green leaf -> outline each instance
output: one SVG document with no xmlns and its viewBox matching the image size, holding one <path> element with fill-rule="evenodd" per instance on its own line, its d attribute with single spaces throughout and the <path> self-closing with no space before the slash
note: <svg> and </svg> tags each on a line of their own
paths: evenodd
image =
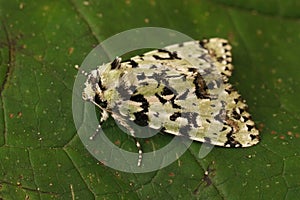
<svg viewBox="0 0 300 200">
<path fill-rule="evenodd" d="M 295 0 L 267 1 L 250 0 L 246 1 L 205 0 L 169 1 L 140 1 L 136 0 L 114 1 L 80 1 L 76 0 L 48 1 L 10 1 L 0 0 L 0 95 L 0 133 L 0 199 L 164 199 L 296 199 L 300 193 L 300 175 L 299 171 L 300 157 L 300 132 L 299 128 L 300 110 L 299 58 L 300 46 L 300 2 Z M 261 141 L 257 146 L 243 149 L 227 149 L 216 147 L 203 159 L 197 158 L 201 143 L 194 142 L 186 153 L 175 162 L 167 167 L 151 173 L 137 174 L 124 173 L 107 167 L 92 157 L 82 144 L 76 132 L 72 116 L 72 88 L 77 72 L 73 66 L 81 64 L 88 53 L 99 43 L 109 37 L 122 31 L 143 26 L 155 26 L 173 29 L 197 39 L 216 37 L 228 38 L 233 47 L 233 61 L 235 69 L 230 81 L 246 100 L 253 118 L 261 132 Z M 134 140 L 117 130 L 111 119 L 105 126 L 108 132 L 115 133 L 109 137 L 116 145 L 131 151 L 136 152 Z M 163 147 L 171 137 L 167 135 L 158 136 L 141 142 L 144 150 L 149 151 Z"/>
</svg>

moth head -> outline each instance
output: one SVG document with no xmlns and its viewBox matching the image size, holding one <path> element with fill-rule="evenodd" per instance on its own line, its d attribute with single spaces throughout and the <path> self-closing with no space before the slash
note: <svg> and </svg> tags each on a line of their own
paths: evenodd
<svg viewBox="0 0 300 200">
<path fill-rule="evenodd" d="M 119 75 L 119 69 L 121 66 L 121 58 L 117 57 L 110 63 L 104 64 L 98 67 L 97 69 L 93 70 L 89 73 L 87 73 L 83 71 L 82 72 L 87 78 L 84 84 L 85 86 L 82 95 L 83 100 L 92 102 L 94 104 L 101 109 L 106 108 L 107 104 L 107 102 L 104 97 L 104 93 L 107 89 L 107 87 L 112 87 L 111 83 L 112 84 L 118 83 L 116 81 L 112 81 L 107 79 L 113 79 Z M 103 80 L 103 77 L 107 77 L 105 78 Z"/>
<path fill-rule="evenodd" d="M 96 94 L 101 92 L 101 90 L 98 84 L 100 79 L 97 68 L 96 70 L 92 70 L 88 75 L 87 73 L 87 79 L 84 84 L 85 86 L 84 91 L 83 89 L 82 96 L 83 100 L 88 101 L 94 101 L 95 99 Z"/>
</svg>

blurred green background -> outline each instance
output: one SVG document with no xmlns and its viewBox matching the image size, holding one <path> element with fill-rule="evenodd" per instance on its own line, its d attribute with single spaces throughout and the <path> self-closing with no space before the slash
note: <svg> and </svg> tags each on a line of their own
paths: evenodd
<svg viewBox="0 0 300 200">
<path fill-rule="evenodd" d="M 299 126 L 300 112 L 300 68 L 300 1 L 294 0 L 245 0 L 175 0 L 171 1 L 161 0 L 124 0 L 80 1 L 76 0 L 44 1 L 14 1 L 0 0 L 0 134 L 0 199 L 164 199 L 297 199 L 300 194 L 300 130 Z M 244 149 L 232 149 L 216 148 L 204 159 L 198 159 L 198 152 L 202 143 L 194 142 L 184 155 L 171 165 L 158 171 L 142 174 L 132 174 L 120 172 L 104 166 L 91 156 L 83 146 L 77 134 L 73 122 L 71 105 L 72 89 L 76 74 L 75 65 L 80 65 L 91 49 L 107 38 L 122 31 L 143 26 L 155 26 L 173 29 L 197 39 L 216 37 L 228 38 L 233 47 L 233 62 L 235 69 L 230 81 L 246 100 L 253 118 L 261 132 L 262 141 L 255 147 Z M 119 133 L 111 120 L 103 127 L 115 134 L 110 138 L 119 146 L 136 152 L 134 141 L 125 134 Z M 170 136 L 166 135 L 159 135 L 155 138 L 142 142 L 142 147 L 149 151 L 163 146 Z M 203 175 L 208 170 L 208 176 Z"/>
</svg>

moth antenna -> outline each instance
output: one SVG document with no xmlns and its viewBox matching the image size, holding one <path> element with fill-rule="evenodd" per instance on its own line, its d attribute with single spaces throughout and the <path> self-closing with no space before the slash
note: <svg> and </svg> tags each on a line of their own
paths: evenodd
<svg viewBox="0 0 300 200">
<path fill-rule="evenodd" d="M 79 65 L 75 65 L 74 68 L 78 70 L 79 70 L 80 66 L 79 68 Z"/>
<path fill-rule="evenodd" d="M 89 73 L 82 69 L 81 70 L 79 65 L 75 65 L 74 68 L 81 72 L 81 74 L 85 75 L 83 76 L 88 76 Z"/>
<path fill-rule="evenodd" d="M 94 134 L 88 138 L 91 140 L 94 140 L 97 135 L 99 134 L 99 130 L 101 129 L 101 124 L 99 124 L 96 129 Z"/>
<path fill-rule="evenodd" d="M 99 109 L 104 110 L 104 108 L 103 108 L 93 100 L 90 100 L 93 104 L 99 108 Z"/>
</svg>

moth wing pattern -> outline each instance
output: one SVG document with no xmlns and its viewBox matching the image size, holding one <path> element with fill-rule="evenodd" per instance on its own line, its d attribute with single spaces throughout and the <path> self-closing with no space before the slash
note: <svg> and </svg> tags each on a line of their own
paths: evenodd
<svg viewBox="0 0 300 200">
<path fill-rule="evenodd" d="M 183 74 L 189 74 L 191 70 L 196 68 L 198 70 L 193 74 L 198 73 L 203 76 L 208 73 L 214 74 L 213 70 L 220 75 L 223 83 L 221 88 L 217 88 L 216 84 L 213 79 L 210 83 L 205 83 L 206 85 L 215 84 L 215 88 L 200 91 L 206 86 L 198 82 L 200 93 L 204 94 L 199 98 L 195 96 L 195 92 L 191 87 L 188 94 L 185 95 L 190 98 L 180 100 L 180 95 L 183 95 L 187 90 L 180 91 L 180 87 L 177 88 L 172 82 L 168 82 L 168 87 L 172 87 L 172 89 L 178 92 L 177 97 L 174 102 L 182 108 L 170 110 L 165 106 L 156 106 L 161 110 L 156 110 L 157 113 L 162 110 L 167 110 L 167 113 L 171 113 L 163 120 L 158 121 L 165 121 L 162 125 L 163 131 L 170 134 L 187 136 L 196 141 L 204 142 L 219 146 L 232 147 L 247 147 L 255 145 L 259 142 L 259 132 L 255 127 L 250 115 L 247 111 L 247 106 L 241 97 L 228 81 L 232 73 L 233 69 L 231 51 L 231 47 L 227 40 L 219 38 L 214 38 L 210 39 L 205 39 L 201 41 L 193 41 L 172 45 L 167 47 L 162 50 L 152 51 L 140 56 L 133 57 L 127 64 L 131 65 L 133 63 L 142 69 L 149 68 L 149 64 L 159 67 L 166 66 L 170 68 L 174 68 L 174 70 Z M 224 111 L 222 114 L 218 112 L 213 114 L 209 113 L 211 105 L 223 103 Z M 213 123 L 222 123 L 222 129 L 208 132 L 208 128 Z M 216 93 L 221 93 L 225 97 L 223 102 L 218 99 L 213 99 L 208 97 L 209 93 L 212 97 Z M 217 115 L 223 115 L 223 120 L 216 121 Z M 151 122 L 154 122 L 156 118 L 152 117 L 148 125 L 151 127 Z M 191 79 L 190 86 L 197 87 Z M 150 106 L 150 110 L 155 112 L 155 106 Z M 198 106 L 194 106 L 193 102 L 198 102 Z M 173 123 L 171 119 L 172 117 L 177 119 Z M 185 78 L 195 78 L 192 74 L 191 76 Z M 178 83 L 178 80 L 174 78 L 174 82 Z M 189 58 L 188 62 L 183 58 Z M 160 105 L 161 102 L 155 101 Z M 155 104 L 154 101 L 149 104 Z M 186 119 L 183 118 L 185 113 Z M 185 120 L 189 125 L 185 124 Z M 207 92 L 207 97 L 204 96 Z"/>
<path fill-rule="evenodd" d="M 237 91 L 233 89 L 232 85 L 228 81 L 228 77 L 230 77 L 233 69 L 231 49 L 232 49 L 227 40 L 218 38 L 214 38 L 210 39 L 206 39 L 200 42 L 203 47 L 207 49 L 215 64 L 220 71 L 220 72 L 224 77 L 225 90 L 227 99 L 226 104 L 226 112 L 225 123 L 230 132 L 224 132 L 223 137 L 225 140 L 225 133 L 226 135 L 226 141 L 224 144 L 225 147 L 247 147 L 255 145 L 260 141 L 259 131 L 257 129 L 254 122 L 251 118 L 251 116 L 247 110 L 248 106 Z"/>
<path fill-rule="evenodd" d="M 231 47 L 226 39 L 214 38 L 200 41 L 192 41 L 171 45 L 161 49 L 148 52 L 140 56 L 136 56 L 125 62 L 121 62 L 121 58 L 116 58 L 112 63 L 108 63 L 89 73 L 83 94 L 84 99 L 93 103 L 101 109 L 103 116 L 95 133 L 91 138 L 95 137 L 103 122 L 107 119 L 109 114 L 122 126 L 129 131 L 131 135 L 135 137 L 135 129 L 130 125 L 135 124 L 142 127 L 146 127 L 179 136 L 184 136 L 197 141 L 225 147 L 248 147 L 259 143 L 259 134 L 248 112 L 246 103 L 228 81 L 233 69 L 232 62 Z M 139 149 L 139 165 L 141 164 L 142 154 L 139 143 L 137 142 Z"/>
</svg>

